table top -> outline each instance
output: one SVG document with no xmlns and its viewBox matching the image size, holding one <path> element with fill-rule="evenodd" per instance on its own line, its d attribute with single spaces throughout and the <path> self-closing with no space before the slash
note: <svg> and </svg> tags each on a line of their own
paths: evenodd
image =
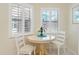
<svg viewBox="0 0 79 59">
<path fill-rule="evenodd" d="M 49 36 L 49 35 L 45 37 L 39 37 L 34 35 L 32 36 L 28 36 L 28 41 L 32 42 L 33 43 L 48 43 L 52 40 L 55 39 L 55 36 Z"/>
</svg>

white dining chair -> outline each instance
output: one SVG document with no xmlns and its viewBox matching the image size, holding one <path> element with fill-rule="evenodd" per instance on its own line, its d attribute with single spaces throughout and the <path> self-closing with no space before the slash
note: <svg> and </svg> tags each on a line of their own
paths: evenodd
<svg viewBox="0 0 79 59">
<path fill-rule="evenodd" d="M 59 56 L 60 52 L 60 47 L 63 46 L 64 52 L 65 54 L 65 32 L 61 31 L 56 33 L 56 37 L 55 38 L 52 42 L 53 43 L 57 46 L 58 54 Z"/>
<path fill-rule="evenodd" d="M 22 36 L 15 37 L 17 50 L 17 54 L 19 55 L 23 54 L 24 55 L 31 55 L 32 53 L 33 51 L 35 55 L 35 49 L 36 47 L 32 45 L 28 44 L 25 44 L 24 37 L 25 36 L 20 35 Z"/>
</svg>

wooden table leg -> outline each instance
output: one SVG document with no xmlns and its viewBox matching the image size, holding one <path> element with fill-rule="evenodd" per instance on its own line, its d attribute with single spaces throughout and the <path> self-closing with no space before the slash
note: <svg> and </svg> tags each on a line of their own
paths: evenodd
<svg viewBox="0 0 79 59">
<path fill-rule="evenodd" d="M 40 44 L 40 55 L 46 55 L 47 54 L 47 50 L 45 46 L 45 44 Z"/>
<path fill-rule="evenodd" d="M 37 55 L 47 55 L 47 46 L 46 48 L 45 44 L 41 43 L 40 45 L 40 43 L 36 45 L 36 52 L 35 50 L 36 54 Z"/>
</svg>

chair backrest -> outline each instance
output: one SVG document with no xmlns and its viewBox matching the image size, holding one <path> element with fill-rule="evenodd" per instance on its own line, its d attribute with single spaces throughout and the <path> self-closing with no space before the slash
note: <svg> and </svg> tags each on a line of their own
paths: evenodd
<svg viewBox="0 0 79 59">
<path fill-rule="evenodd" d="M 19 51 L 21 47 L 22 48 L 24 45 L 25 47 L 24 37 L 22 34 L 21 36 L 15 37 L 17 50 Z"/>
<path fill-rule="evenodd" d="M 25 38 L 24 42 L 25 40 L 25 44 L 29 44 L 31 43 L 27 40 L 29 40 L 28 37 L 30 35 L 24 35 L 24 40 Z"/>
<path fill-rule="evenodd" d="M 56 35 L 56 40 L 62 43 L 66 42 L 65 41 L 65 32 L 61 31 L 59 32 L 57 32 Z"/>
</svg>

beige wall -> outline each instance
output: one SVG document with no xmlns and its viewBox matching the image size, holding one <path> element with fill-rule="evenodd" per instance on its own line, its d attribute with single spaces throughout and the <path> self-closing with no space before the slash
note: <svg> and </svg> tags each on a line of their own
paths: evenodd
<svg viewBox="0 0 79 59">
<path fill-rule="evenodd" d="M 9 22 L 8 24 L 9 19 L 8 16 L 9 18 L 8 11 L 8 4 L 0 4 L 0 54 L 15 54 L 16 48 L 15 49 L 15 44 L 14 40 L 12 40 L 8 39 L 8 26 Z"/>
<path fill-rule="evenodd" d="M 53 8 L 53 7 L 61 9 L 60 10 L 60 14 L 59 17 L 60 15 L 59 22 L 60 28 L 58 29 L 65 31 L 66 31 L 67 36 L 66 41 L 66 46 L 70 49 L 76 52 L 77 52 L 77 46 L 76 41 L 77 43 L 79 36 L 78 38 L 79 33 L 78 35 L 77 30 L 79 32 L 78 28 L 79 30 L 79 25 L 77 24 L 72 24 L 72 22 L 70 18 L 69 20 L 70 15 L 68 14 L 70 13 L 68 4 L 57 4 L 53 3 L 55 4 L 32 4 L 32 5 L 34 8 L 34 25 L 35 27 L 34 32 L 35 34 L 38 30 L 40 26 L 40 8 L 44 7 L 45 8 Z M 9 22 L 8 7 L 9 7 L 8 4 L 0 4 L 0 54 L 16 54 L 16 50 L 15 41 L 12 39 L 8 39 L 8 27 L 9 23 L 7 22 Z"/>
</svg>

